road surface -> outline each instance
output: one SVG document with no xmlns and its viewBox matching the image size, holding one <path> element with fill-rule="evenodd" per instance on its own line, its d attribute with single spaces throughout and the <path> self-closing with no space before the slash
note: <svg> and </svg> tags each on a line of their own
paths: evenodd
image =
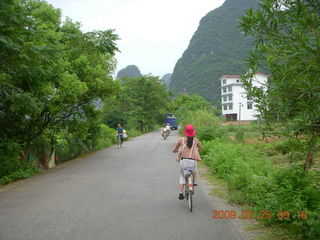
<svg viewBox="0 0 320 240">
<path fill-rule="evenodd" d="M 209 196 L 206 184 L 201 180 L 194 196 L 194 211 L 189 213 L 185 200 L 178 200 L 178 186 L 179 174 L 178 165 L 175 161 L 175 155 L 171 151 L 177 139 L 177 130 L 165 140 L 161 138 L 159 130 L 135 138 L 125 142 L 123 148 L 119 149 L 115 146 L 102 150 L 76 161 L 68 163 L 64 167 L 38 175 L 29 179 L 0 188 L 0 240 L 102 240 L 219 240 L 249 240 L 252 236 L 244 230 L 238 220 L 211 220 L 212 210 L 224 210 L 219 208 L 223 205 Z"/>
</svg>

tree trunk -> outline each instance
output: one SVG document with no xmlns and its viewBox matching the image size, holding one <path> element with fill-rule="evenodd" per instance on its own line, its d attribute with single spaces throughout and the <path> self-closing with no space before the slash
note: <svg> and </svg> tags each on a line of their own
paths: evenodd
<svg viewBox="0 0 320 240">
<path fill-rule="evenodd" d="M 309 151 L 307 154 L 306 162 L 305 163 L 304 170 L 308 170 L 311 169 L 313 162 L 314 155 L 313 152 Z"/>
<path fill-rule="evenodd" d="M 308 150 L 306 159 L 305 163 L 304 170 L 308 170 L 311 169 L 313 162 L 314 157 L 314 153 L 317 141 L 317 137 L 314 133 L 309 141 L 308 146 Z"/>
</svg>

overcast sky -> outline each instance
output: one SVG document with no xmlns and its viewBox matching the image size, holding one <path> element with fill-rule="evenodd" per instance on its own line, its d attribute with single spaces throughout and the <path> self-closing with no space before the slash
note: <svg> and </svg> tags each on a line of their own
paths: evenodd
<svg viewBox="0 0 320 240">
<path fill-rule="evenodd" d="M 81 22 L 83 31 L 114 29 L 121 39 L 116 43 L 121 52 L 116 55 L 118 63 L 116 72 L 129 65 L 135 64 L 140 70 L 142 74 L 146 74 L 150 73 L 155 76 L 162 76 L 167 73 L 172 73 L 176 62 L 180 58 L 187 47 L 192 36 L 199 24 L 200 19 L 205 16 L 208 12 L 222 5 L 225 0 L 46 0 L 56 8 L 61 8 L 64 17 L 68 16 L 74 21 Z"/>
</svg>

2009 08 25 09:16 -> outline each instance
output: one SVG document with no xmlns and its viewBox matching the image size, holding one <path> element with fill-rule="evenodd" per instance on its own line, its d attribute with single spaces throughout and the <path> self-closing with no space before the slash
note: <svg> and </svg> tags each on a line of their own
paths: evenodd
<svg viewBox="0 0 320 240">
<path fill-rule="evenodd" d="M 298 218 L 299 219 L 307 219 L 308 215 L 307 211 L 298 211 L 292 212 L 285 210 L 274 213 L 271 211 L 263 211 L 265 210 L 259 211 L 250 211 L 244 210 L 239 213 L 239 214 L 234 210 L 213 210 L 212 213 L 211 219 L 237 219 L 235 218 L 244 219 L 250 219 L 254 218 L 263 219 L 270 219 L 274 217 L 278 218 L 279 219 L 288 219 L 294 217 Z"/>
</svg>

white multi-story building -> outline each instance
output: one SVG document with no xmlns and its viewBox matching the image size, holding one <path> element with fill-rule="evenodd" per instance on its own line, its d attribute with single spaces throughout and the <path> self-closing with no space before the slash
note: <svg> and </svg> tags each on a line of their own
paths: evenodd
<svg viewBox="0 0 320 240">
<path fill-rule="evenodd" d="M 257 109 L 252 99 L 246 92 L 241 81 L 241 75 L 223 75 L 218 79 L 221 80 L 221 96 L 222 112 L 222 116 L 228 121 L 244 121 L 257 120 L 256 113 L 257 115 Z M 256 73 L 253 77 L 252 82 L 253 86 L 260 87 L 267 82 L 267 75 L 260 73 Z"/>
</svg>

